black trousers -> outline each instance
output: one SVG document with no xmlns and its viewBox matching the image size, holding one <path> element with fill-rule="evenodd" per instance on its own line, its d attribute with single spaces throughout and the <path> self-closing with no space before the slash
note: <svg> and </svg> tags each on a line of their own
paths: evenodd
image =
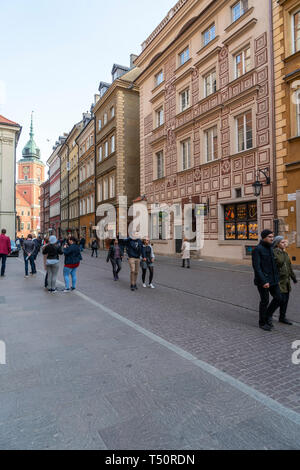
<svg viewBox="0 0 300 470">
<path fill-rule="evenodd" d="M 7 255 L 5 254 L 0 254 L 0 260 L 2 257 L 1 272 L 1 276 L 4 276 L 5 272 L 6 266 Z"/>
<path fill-rule="evenodd" d="M 149 272 L 149 286 L 152 282 L 154 273 L 153 266 L 148 266 Z M 142 269 L 142 282 L 145 283 L 146 277 L 147 269 Z"/>
<path fill-rule="evenodd" d="M 282 299 L 280 289 L 278 284 L 274 286 L 272 286 L 268 289 L 264 288 L 261 286 L 257 286 L 260 295 L 259 316 L 259 325 L 262 326 L 266 324 L 271 321 L 273 313 L 275 312 L 277 308 L 281 307 L 282 303 Z M 270 293 L 273 298 L 270 304 L 269 302 L 269 297 Z"/>
<path fill-rule="evenodd" d="M 122 267 L 122 262 L 120 258 L 116 259 L 111 259 L 112 269 L 113 267 L 113 273 L 114 277 L 121 271 Z"/>
<path fill-rule="evenodd" d="M 92 258 L 94 255 L 94 251 L 96 253 L 96 257 L 98 257 L 98 249 L 96 248 L 92 248 L 92 256 L 91 254 Z"/>
<path fill-rule="evenodd" d="M 182 267 L 185 267 L 185 261 L 187 261 L 187 267 L 190 267 L 190 259 L 182 259 Z"/>
<path fill-rule="evenodd" d="M 287 308 L 288 306 L 290 293 L 289 292 L 287 293 L 281 293 L 282 302 L 280 308 L 280 318 L 281 320 L 285 318 L 286 316 Z"/>
</svg>

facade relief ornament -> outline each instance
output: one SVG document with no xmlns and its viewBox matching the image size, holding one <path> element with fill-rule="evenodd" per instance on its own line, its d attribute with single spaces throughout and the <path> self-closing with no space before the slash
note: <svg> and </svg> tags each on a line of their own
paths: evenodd
<svg viewBox="0 0 300 470">
<path fill-rule="evenodd" d="M 223 160 L 222 165 L 222 171 L 221 169 L 222 175 L 226 175 L 230 173 L 231 171 L 231 164 L 229 159 L 225 159 L 227 160 Z"/>
</svg>

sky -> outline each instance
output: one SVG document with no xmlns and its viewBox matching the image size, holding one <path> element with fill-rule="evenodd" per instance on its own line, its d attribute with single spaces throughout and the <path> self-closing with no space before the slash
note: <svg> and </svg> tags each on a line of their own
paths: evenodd
<svg viewBox="0 0 300 470">
<path fill-rule="evenodd" d="M 34 139 L 41 150 L 42 160 L 46 162 L 58 137 L 65 132 L 69 132 L 75 123 L 81 121 L 82 113 L 89 110 L 101 81 L 111 82 L 111 70 L 114 63 L 129 66 L 130 54 L 140 54 L 142 42 L 148 37 L 176 2 L 175 0 L 16 0 L 12 2 L 1 0 L 0 80 L 0 114 L 22 126 L 22 131 L 17 150 L 17 160 L 21 158 L 22 150 L 29 138 L 31 111 L 34 110 Z"/>
</svg>

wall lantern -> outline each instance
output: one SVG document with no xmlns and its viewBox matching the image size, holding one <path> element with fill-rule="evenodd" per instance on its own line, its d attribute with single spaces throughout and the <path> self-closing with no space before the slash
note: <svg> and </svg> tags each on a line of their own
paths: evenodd
<svg viewBox="0 0 300 470">
<path fill-rule="evenodd" d="M 257 172 L 256 180 L 253 184 L 254 192 L 255 196 L 258 197 L 260 196 L 263 185 L 263 183 L 259 181 L 259 173 L 262 173 L 266 179 L 266 184 L 269 185 L 271 184 L 271 180 L 269 175 L 268 177 L 269 169 L 269 168 L 264 169 L 266 170 L 259 169 Z"/>
</svg>

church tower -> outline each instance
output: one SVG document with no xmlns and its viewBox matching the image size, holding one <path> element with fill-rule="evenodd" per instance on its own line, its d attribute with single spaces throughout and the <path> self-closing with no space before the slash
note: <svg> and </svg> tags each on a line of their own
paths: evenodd
<svg viewBox="0 0 300 470">
<path fill-rule="evenodd" d="M 40 158 L 40 150 L 37 146 L 34 140 L 33 121 L 33 113 L 31 119 L 30 133 L 29 134 L 30 138 L 22 152 L 22 159 L 18 161 L 17 165 L 18 167 L 18 178 L 16 186 L 16 200 L 17 222 L 17 235 L 26 237 L 30 232 L 36 237 L 40 231 L 40 202 L 39 198 L 40 194 L 40 186 L 44 181 L 45 165 Z"/>
</svg>

